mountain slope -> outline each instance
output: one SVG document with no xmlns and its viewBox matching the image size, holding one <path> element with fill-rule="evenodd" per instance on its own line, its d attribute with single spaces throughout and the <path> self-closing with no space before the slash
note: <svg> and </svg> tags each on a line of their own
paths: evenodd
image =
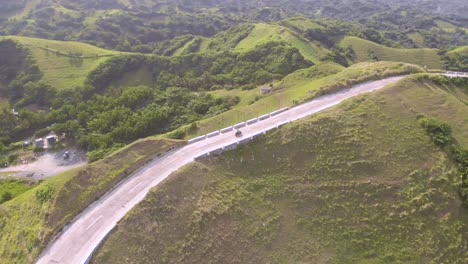
<svg viewBox="0 0 468 264">
<path fill-rule="evenodd" d="M 269 0 L 256 1 L 252 0 L 207 1 L 203 0 L 189 1 L 172 1 L 160 0 L 154 1 L 138 0 L 128 1 L 120 0 L 90 1 L 60 0 L 24 0 L 20 1 L 0 0 L 0 35 L 20 35 L 61 40 L 76 40 L 106 48 L 127 51 L 151 53 L 154 45 L 162 41 L 189 34 L 198 36 L 209 37 L 232 26 L 248 22 L 273 22 L 297 16 L 322 19 L 335 18 L 350 22 L 358 22 L 369 28 L 398 34 L 410 30 L 428 33 L 424 43 L 438 47 L 448 44 L 459 45 L 466 40 L 466 36 L 462 36 L 452 30 L 467 28 L 466 5 L 462 0 L 453 0 L 445 1 L 443 7 L 435 0 L 425 1 L 385 0 L 337 0 L 333 1 Z M 446 27 L 452 25 L 450 31 L 443 31 L 432 30 L 433 28 Z M 407 40 L 396 37 L 395 41 L 407 44 Z M 438 23 L 434 21 L 444 21 L 445 24 Z M 432 37 L 438 38 L 434 43 Z"/>
<path fill-rule="evenodd" d="M 468 135 L 466 111 L 468 107 L 460 99 L 467 100 L 466 84 L 438 84 L 423 77 L 412 77 L 380 92 L 350 100 L 333 109 L 314 117 L 285 126 L 233 151 L 209 159 L 198 161 L 182 169 L 154 190 L 122 220 L 96 253 L 91 263 L 219 263 L 295 263 L 300 262 L 323 263 L 463 263 L 467 256 L 467 210 L 462 208 L 455 184 L 459 180 L 445 151 L 435 146 L 415 119 L 419 115 L 437 116 L 454 127 L 454 136 L 466 147 Z"/>
<path fill-rule="evenodd" d="M 15 36 L 8 36 L 6 37 L 0 37 L 0 39 L 13 39 L 30 50 L 34 59 L 37 63 L 40 71 L 44 74 L 44 80 L 48 82 L 51 86 L 58 89 L 69 88 L 75 88 L 83 85 L 87 75 L 99 65 L 108 60 L 111 56 L 119 54 L 118 52 L 102 49 L 88 44 L 77 42 L 67 42 Z"/>
<path fill-rule="evenodd" d="M 281 40 L 285 41 L 289 43 L 294 47 L 298 48 L 303 56 L 317 64 L 319 61 L 318 59 L 326 49 L 322 49 L 318 47 L 313 43 L 299 36 L 299 34 L 294 32 L 289 29 L 280 26 L 260 23 L 255 25 L 255 27 L 245 39 L 241 40 L 235 48 L 237 50 L 249 50 L 253 48 L 258 45 L 262 44 L 269 41 L 276 41 Z"/>
<path fill-rule="evenodd" d="M 441 59 L 437 49 L 398 49 L 386 47 L 382 45 L 355 37 L 350 36 L 345 38 L 338 44 L 342 47 L 351 47 L 354 52 L 354 60 L 360 62 L 375 59 L 385 61 L 398 61 L 412 63 L 431 69 L 442 69 Z"/>
</svg>

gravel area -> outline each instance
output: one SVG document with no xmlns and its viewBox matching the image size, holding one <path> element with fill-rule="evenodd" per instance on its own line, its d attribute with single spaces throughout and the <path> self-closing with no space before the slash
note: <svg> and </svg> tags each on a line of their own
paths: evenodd
<svg viewBox="0 0 468 264">
<path fill-rule="evenodd" d="M 74 168 L 85 165 L 87 162 L 87 158 L 85 153 L 74 149 L 66 150 L 53 153 L 47 152 L 37 157 L 35 161 L 26 164 L 22 164 L 0 169 L 0 176 L 6 176 L 16 178 L 25 178 L 34 181 L 38 181 L 71 169 Z M 68 151 L 70 157 L 66 158 L 64 157 L 65 151 Z"/>
</svg>

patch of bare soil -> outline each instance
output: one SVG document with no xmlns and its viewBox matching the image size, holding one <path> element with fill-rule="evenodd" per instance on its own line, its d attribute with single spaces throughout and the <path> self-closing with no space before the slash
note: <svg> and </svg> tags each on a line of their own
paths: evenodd
<svg viewBox="0 0 468 264">
<path fill-rule="evenodd" d="M 53 153 L 46 153 L 39 156 L 35 161 L 6 168 L 0 169 L 0 176 L 5 176 L 17 178 L 26 178 L 35 181 L 41 180 L 60 173 L 87 164 L 87 158 L 85 153 L 77 150 L 67 150 L 69 155 L 65 155 L 65 150 Z"/>
</svg>

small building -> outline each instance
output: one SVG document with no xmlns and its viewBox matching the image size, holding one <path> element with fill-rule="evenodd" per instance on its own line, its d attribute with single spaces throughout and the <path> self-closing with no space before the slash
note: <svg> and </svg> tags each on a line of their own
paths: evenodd
<svg viewBox="0 0 468 264">
<path fill-rule="evenodd" d="M 45 142 L 43 138 L 39 138 L 35 140 L 35 147 L 38 148 L 44 148 L 45 144 Z"/>
<path fill-rule="evenodd" d="M 47 142 L 49 146 L 54 145 L 57 141 L 58 137 L 55 135 L 50 135 L 46 137 Z"/>
<path fill-rule="evenodd" d="M 272 88 L 271 86 L 262 86 L 260 89 L 261 93 L 263 94 L 267 94 L 271 92 Z"/>
</svg>

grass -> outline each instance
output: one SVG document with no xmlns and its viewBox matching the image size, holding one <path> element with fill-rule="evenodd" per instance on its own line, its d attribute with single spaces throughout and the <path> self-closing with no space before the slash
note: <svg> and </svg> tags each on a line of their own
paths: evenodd
<svg viewBox="0 0 468 264">
<path fill-rule="evenodd" d="M 359 62 L 372 60 L 368 52 L 372 50 L 380 61 L 397 61 L 415 64 L 432 69 L 442 69 L 441 59 L 437 49 L 398 49 L 386 47 L 373 42 L 355 37 L 346 37 L 338 44 L 343 47 L 352 46 L 355 54 L 355 61 Z"/>
<path fill-rule="evenodd" d="M 279 22 L 279 23 L 288 27 L 296 28 L 302 32 L 304 32 L 309 29 L 316 29 L 318 28 L 323 29 L 323 27 L 312 20 L 301 17 L 295 17 L 293 18 L 287 19 Z"/>
<path fill-rule="evenodd" d="M 448 22 L 440 20 L 435 20 L 435 24 L 437 25 L 436 29 L 441 29 L 448 32 L 455 32 L 457 28 L 458 27 Z"/>
<path fill-rule="evenodd" d="M 0 258 L 3 263 L 32 263 L 56 232 L 60 231 L 66 223 L 70 221 L 80 212 L 125 178 L 149 161 L 171 149 L 185 143 L 183 141 L 165 140 L 148 138 L 136 142 L 101 160 L 83 167 L 72 170 L 50 178 L 31 189 L 22 193 L 14 199 L 0 205 Z M 50 197 L 42 202 L 36 195 L 39 190 L 50 190 Z"/>
<path fill-rule="evenodd" d="M 466 99 L 465 87 L 450 83 L 440 86 L 422 76 L 409 78 L 378 92 L 351 99 L 318 115 L 284 126 L 234 150 L 212 158 L 195 162 L 178 171 L 157 187 L 118 224 L 93 257 L 92 263 L 263 263 L 463 263 L 468 256 L 466 250 L 468 240 L 466 236 L 468 213 L 463 207 L 455 187 L 457 178 L 451 162 L 444 151 L 434 145 L 416 120 L 419 115 L 438 116 L 455 126 L 460 118 L 467 123 L 466 114 L 467 106 L 455 97 L 462 95 Z M 434 105 L 440 105 L 440 99 L 432 93 L 436 90 L 451 100 L 442 115 Z M 457 129 L 453 135 L 459 140 L 466 138 L 466 132 Z"/>
<path fill-rule="evenodd" d="M 263 44 L 267 42 L 274 41 L 285 41 L 294 47 L 298 49 L 305 58 L 315 63 L 320 63 L 318 58 L 325 50 L 320 48 L 313 43 L 301 37 L 293 31 L 287 28 L 281 26 L 275 25 L 270 24 L 258 23 L 249 35 L 238 44 L 235 50 L 240 51 L 246 51 L 255 48 L 255 46 Z"/>
<path fill-rule="evenodd" d="M 281 81 L 274 83 L 274 88 L 272 93 L 262 96 L 258 89 L 247 91 L 234 90 L 230 91 L 216 91 L 211 93 L 218 95 L 231 95 L 241 97 L 241 102 L 231 110 L 216 116 L 200 121 L 198 125 L 198 130 L 193 134 L 187 134 L 188 137 L 193 137 L 197 135 L 201 135 L 256 117 L 284 107 L 289 107 L 301 102 L 303 102 L 322 94 L 336 91 L 360 82 L 398 75 L 423 71 L 423 69 L 416 66 L 402 63 L 390 62 L 368 62 L 364 63 L 359 63 L 348 68 L 332 63 L 325 63 L 313 66 L 307 69 L 300 70 L 287 76 Z"/>
<path fill-rule="evenodd" d="M 117 52 L 101 49 L 91 45 L 77 42 L 67 42 L 15 36 L 6 37 L 17 41 L 30 49 L 35 60 L 36 60 L 41 71 L 44 75 L 45 80 L 54 87 L 58 89 L 71 88 L 82 86 L 89 72 L 105 61 L 111 56 L 118 53 Z"/>
<path fill-rule="evenodd" d="M 420 33 L 414 32 L 416 33 L 412 33 L 408 34 L 408 37 L 415 43 L 417 47 L 423 47 L 424 45 L 424 38 Z"/>
<path fill-rule="evenodd" d="M 448 52 L 448 55 L 451 55 L 458 54 L 462 56 L 468 56 L 468 46 L 462 46 Z"/>
<path fill-rule="evenodd" d="M 13 179 L 0 179 L 0 203 L 2 202 L 1 200 L 5 193 L 9 193 L 11 196 L 11 198 L 14 198 L 23 193 L 33 188 L 33 184 L 28 184 L 27 182 Z"/>
</svg>

